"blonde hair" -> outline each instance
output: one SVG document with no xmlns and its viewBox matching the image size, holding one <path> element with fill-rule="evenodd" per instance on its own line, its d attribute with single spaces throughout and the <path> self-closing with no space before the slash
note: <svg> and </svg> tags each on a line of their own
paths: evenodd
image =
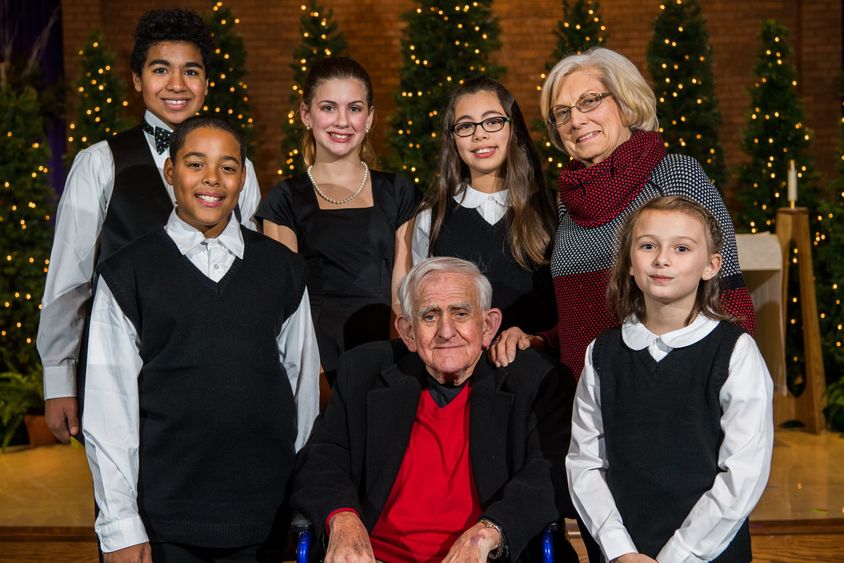
<svg viewBox="0 0 844 563">
<path fill-rule="evenodd" d="M 711 254 L 721 253 L 723 246 L 723 236 L 720 226 L 712 214 L 698 203 L 682 196 L 666 196 L 651 200 L 627 217 L 617 235 L 617 252 L 607 288 L 607 304 L 621 322 L 634 313 L 640 321 L 645 322 L 647 317 L 643 291 L 638 286 L 630 272 L 632 261 L 631 254 L 635 227 L 642 214 L 647 211 L 670 211 L 683 213 L 701 222 L 706 236 L 707 252 Z M 725 312 L 720 301 L 721 272 L 713 277 L 699 282 L 695 303 L 686 321 L 687 326 L 700 312 L 711 319 L 732 321 L 737 320 Z"/>
<path fill-rule="evenodd" d="M 655 131 L 659 127 L 656 112 L 656 99 L 652 90 L 638 69 L 629 59 L 614 51 L 599 46 L 585 52 L 568 56 L 559 61 L 549 73 L 544 82 L 540 94 L 540 109 L 552 142 L 559 150 L 566 151 L 559 134 L 557 127 L 548 121 L 559 89 L 567 76 L 577 71 L 593 70 L 597 72 L 602 83 L 618 105 L 626 126 L 633 130 Z"/>
</svg>

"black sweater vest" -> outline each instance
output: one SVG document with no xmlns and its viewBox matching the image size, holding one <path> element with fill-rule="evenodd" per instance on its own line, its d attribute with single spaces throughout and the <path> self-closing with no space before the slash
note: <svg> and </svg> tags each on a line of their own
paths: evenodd
<svg viewBox="0 0 844 563">
<path fill-rule="evenodd" d="M 114 184 L 95 250 L 95 265 L 99 264 L 129 242 L 157 227 L 164 227 L 173 207 L 142 130 L 139 126 L 111 137 L 107 140 L 114 162 Z M 87 363 L 88 325 L 92 300 L 88 300 L 85 310 L 85 322 L 76 371 L 76 386 L 80 419 L 84 406 L 85 368 Z M 93 281 L 94 291 L 96 287 L 96 275 Z"/>
<path fill-rule="evenodd" d="M 287 482 L 293 467 L 297 423 L 293 394 L 279 357 L 276 339 L 285 320 L 297 309 L 304 291 L 304 260 L 273 240 L 241 227 L 245 245 L 244 260 L 236 259 L 227 274 L 216 284 L 184 257 L 163 229 L 158 229 L 128 244 L 98 268 L 123 311 L 137 329 L 143 366 L 138 380 L 140 417 L 140 461 L 138 491 L 138 510 L 151 540 L 214 547 L 231 547 L 260 543 L 268 537 L 273 518 L 284 499 Z"/>
<path fill-rule="evenodd" d="M 446 213 L 440 233 L 431 250 L 431 256 L 448 256 L 460 258 L 475 263 L 490 281 L 493 289 L 492 305 L 503 310 L 502 330 L 516 325 L 529 334 L 548 329 L 556 324 L 556 308 L 552 282 L 548 266 L 541 267 L 534 271 L 525 270 L 516 262 L 507 239 L 506 217 L 491 225 L 474 209 L 465 208 L 455 203 Z M 432 221 L 437 211 L 432 210 Z"/>
<path fill-rule="evenodd" d="M 115 167 L 114 187 L 100 235 L 99 242 L 98 263 L 106 259 L 123 246 L 155 228 L 165 225 L 173 206 L 150 150 L 143 131 L 139 126 L 109 138 L 107 142 L 112 153 Z"/>
<path fill-rule="evenodd" d="M 719 398 L 720 390 L 728 376 L 730 359 L 742 329 L 728 322 L 721 322 L 708 336 L 690 346 L 673 349 L 661 362 L 656 362 L 646 349 L 633 351 L 623 343 L 620 327 L 610 329 L 598 337 L 593 352 L 593 360 L 600 383 L 601 410 L 608 463 L 606 479 L 624 523 L 639 551 L 653 558 L 682 524 L 693 506 L 712 485 L 720 469 L 717 464 L 718 452 L 723 436 L 720 425 L 721 413 Z M 752 560 L 748 524 L 746 520 L 732 542 L 716 560 L 720 563 L 747 562 Z"/>
</svg>

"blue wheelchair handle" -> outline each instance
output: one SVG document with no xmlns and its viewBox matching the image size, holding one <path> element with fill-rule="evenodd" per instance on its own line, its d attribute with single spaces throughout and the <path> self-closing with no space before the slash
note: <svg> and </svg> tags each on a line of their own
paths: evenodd
<svg viewBox="0 0 844 563">
<path fill-rule="evenodd" d="M 312 539 L 312 533 L 310 529 L 306 529 L 300 532 L 297 547 L 297 563 L 308 563 L 309 555 Z"/>
</svg>

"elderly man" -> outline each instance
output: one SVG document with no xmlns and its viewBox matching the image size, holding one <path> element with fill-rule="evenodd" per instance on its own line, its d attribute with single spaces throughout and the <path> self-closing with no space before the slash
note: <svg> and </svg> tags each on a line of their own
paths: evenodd
<svg viewBox="0 0 844 563">
<path fill-rule="evenodd" d="M 474 264 L 454 258 L 432 258 L 415 265 L 398 289 L 402 312 L 395 325 L 410 353 L 397 354 L 388 342 L 368 344 L 346 353 L 339 361 L 334 395 L 298 459 L 291 503 L 315 523 L 320 545 L 327 545 L 325 562 L 485 561 L 491 559 L 518 561 L 531 539 L 559 517 L 558 506 L 568 502 L 561 467 L 569 441 L 571 392 L 560 368 L 533 351 L 522 353 L 508 367 L 496 368 L 484 354 L 500 327 L 501 311 L 490 307 L 492 287 Z"/>
</svg>

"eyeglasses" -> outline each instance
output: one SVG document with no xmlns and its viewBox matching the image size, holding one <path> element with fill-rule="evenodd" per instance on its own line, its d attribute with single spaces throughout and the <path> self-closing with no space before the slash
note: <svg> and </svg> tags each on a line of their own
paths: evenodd
<svg viewBox="0 0 844 563">
<path fill-rule="evenodd" d="M 601 104 L 604 98 L 613 95 L 607 92 L 601 93 L 593 93 L 589 92 L 582 95 L 573 106 L 557 106 L 553 108 L 547 119 L 550 124 L 558 127 L 565 124 L 570 120 L 572 108 L 576 108 L 582 113 L 588 113 L 598 108 Z"/>
<path fill-rule="evenodd" d="M 491 133 L 499 131 L 503 129 L 506 123 L 511 121 L 510 117 L 502 116 L 494 116 L 486 119 L 480 122 L 471 122 L 465 121 L 454 124 L 450 129 L 454 134 L 460 137 L 468 137 L 473 135 L 476 131 L 476 127 L 480 125 L 484 131 Z"/>
</svg>

